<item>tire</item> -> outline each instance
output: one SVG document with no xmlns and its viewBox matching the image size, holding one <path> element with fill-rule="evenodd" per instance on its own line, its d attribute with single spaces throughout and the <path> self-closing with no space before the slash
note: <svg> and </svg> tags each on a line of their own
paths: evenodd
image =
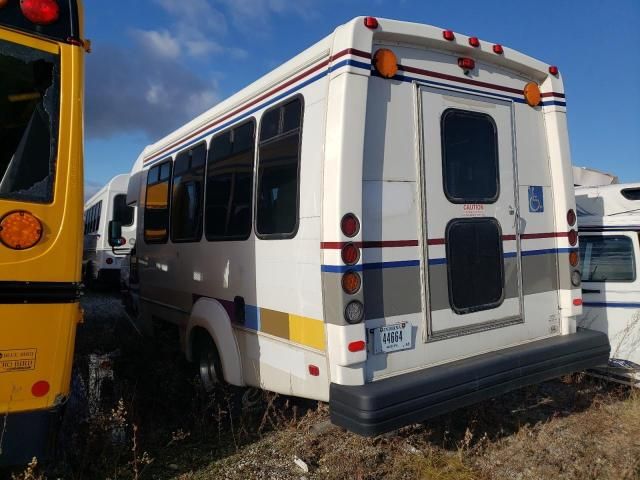
<svg viewBox="0 0 640 480">
<path fill-rule="evenodd" d="M 213 391 L 222 380 L 221 371 L 221 364 L 217 350 L 213 341 L 209 336 L 205 334 L 200 337 L 198 349 L 198 367 L 202 388 L 208 393 Z"/>
</svg>

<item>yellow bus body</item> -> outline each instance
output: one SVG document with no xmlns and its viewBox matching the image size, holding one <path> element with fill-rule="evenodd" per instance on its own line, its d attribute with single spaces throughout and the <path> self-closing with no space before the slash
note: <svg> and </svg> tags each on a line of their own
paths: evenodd
<svg viewBox="0 0 640 480">
<path fill-rule="evenodd" d="M 83 103 L 84 51 L 82 47 L 43 39 L 28 34 L 2 27 L 0 31 L 0 39 L 58 55 L 60 59 L 60 105 L 57 153 L 53 202 L 48 204 L 24 202 L 0 199 L 0 218 L 13 210 L 26 210 L 38 218 L 43 226 L 42 238 L 33 248 L 22 250 L 13 250 L 0 243 L 0 290 L 10 284 L 27 285 L 39 283 L 74 285 L 79 293 L 82 252 L 83 178 Z M 83 319 L 78 295 L 66 301 L 47 303 L 41 299 L 32 303 L 27 298 L 18 304 L 6 299 L 0 302 L 0 439 L 4 440 L 0 448 L 0 465 L 8 462 L 11 455 L 22 454 L 27 458 L 31 458 L 30 443 L 24 443 L 22 437 L 39 437 L 49 430 L 42 425 L 43 413 L 58 413 L 69 397 L 76 326 Z M 49 386 L 48 393 L 42 396 L 33 395 L 34 384 L 45 381 Z M 33 453 L 41 452 L 39 445 L 49 439 L 33 438 Z M 29 426 L 33 421 L 33 431 L 16 431 Z M 15 444 L 17 435 L 21 445 Z"/>
</svg>

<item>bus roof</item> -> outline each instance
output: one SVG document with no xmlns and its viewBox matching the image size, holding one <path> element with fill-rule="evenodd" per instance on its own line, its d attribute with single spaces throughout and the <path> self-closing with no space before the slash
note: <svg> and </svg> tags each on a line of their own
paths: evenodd
<svg viewBox="0 0 640 480">
<path fill-rule="evenodd" d="M 113 190 L 117 192 L 126 193 L 129 179 L 129 173 L 121 174 L 115 176 L 110 180 L 102 187 L 91 197 L 85 202 L 85 210 L 93 204 L 108 191 Z"/>
<path fill-rule="evenodd" d="M 272 89 L 294 84 L 298 73 L 308 69 L 313 70 L 315 75 L 341 75 L 345 70 L 335 71 L 346 62 L 357 62 L 370 68 L 372 42 L 377 41 L 402 43 L 433 49 L 443 50 L 449 53 L 473 55 L 475 59 L 507 69 L 523 77 L 541 83 L 543 92 L 564 92 L 560 75 L 549 75 L 549 65 L 504 46 L 501 54 L 494 53 L 492 42 L 480 41 L 480 46 L 476 48 L 469 47 L 469 36 L 456 33 L 453 41 L 444 40 L 442 28 L 427 25 L 387 19 L 378 19 L 378 28 L 374 31 L 364 26 L 364 17 L 357 17 L 336 28 L 334 32 L 275 69 L 155 143 L 146 147 L 134 165 L 133 171 L 143 170 L 144 166 L 169 156 L 180 147 L 183 140 L 197 138 L 212 122 L 225 127 L 246 115 L 246 103 L 254 108 L 260 103 L 261 97 Z M 362 69 L 347 70 L 362 74 Z M 242 115 L 239 108 L 242 104 L 244 111 Z"/>
<path fill-rule="evenodd" d="M 628 225 L 637 228 L 640 224 L 640 183 L 630 183 L 591 187 L 576 187 L 576 200 L 580 226 L 588 226 L 609 225 L 614 226 Z"/>
</svg>

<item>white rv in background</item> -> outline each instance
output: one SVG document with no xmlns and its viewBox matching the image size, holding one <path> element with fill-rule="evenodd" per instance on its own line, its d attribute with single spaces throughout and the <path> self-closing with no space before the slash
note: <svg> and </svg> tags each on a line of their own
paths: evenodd
<svg viewBox="0 0 640 480">
<path fill-rule="evenodd" d="M 610 353 L 606 334 L 576 328 L 576 319 L 582 312 L 575 207 L 563 85 L 557 68 L 493 43 L 432 26 L 359 16 L 278 68 L 143 151 L 132 169 L 127 201 L 139 211 L 136 251 L 141 324 L 160 319 L 177 325 L 187 358 L 198 362 L 205 386 L 218 380 L 329 402 L 332 421 L 356 432 L 371 436 L 526 385 L 607 362 Z"/>
<path fill-rule="evenodd" d="M 120 277 L 120 266 L 125 256 L 131 249 L 135 243 L 136 228 L 135 209 L 127 204 L 126 198 L 129 176 L 128 174 L 121 174 L 114 177 L 85 203 L 84 212 L 84 241 L 83 264 L 83 279 L 86 285 L 90 285 L 96 281 L 118 284 Z M 114 249 L 109 245 L 107 228 L 110 220 L 118 220 L 122 226 L 122 235 L 118 246 Z"/>
<path fill-rule="evenodd" d="M 580 326 L 601 331 L 609 336 L 611 347 L 611 357 L 608 367 L 604 372 L 609 378 L 640 387 L 640 269 L 640 183 L 594 187 L 576 188 L 576 199 L 579 218 L 580 251 L 583 264 L 583 315 L 579 320 Z"/>
</svg>

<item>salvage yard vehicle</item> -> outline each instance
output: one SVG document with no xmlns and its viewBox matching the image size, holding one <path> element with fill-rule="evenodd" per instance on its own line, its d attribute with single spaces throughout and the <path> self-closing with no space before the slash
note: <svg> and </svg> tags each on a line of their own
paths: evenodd
<svg viewBox="0 0 640 480">
<path fill-rule="evenodd" d="M 579 319 L 579 324 L 587 328 L 602 331 L 608 335 L 611 346 L 611 357 L 606 368 L 600 369 L 599 373 L 610 379 L 640 388 L 640 277 L 637 272 L 640 259 L 640 183 L 632 184 L 618 184 L 596 187 L 576 188 L 576 197 L 578 213 L 580 251 L 583 267 L 582 277 L 583 287 L 583 314 Z"/>
<path fill-rule="evenodd" d="M 121 174 L 114 177 L 85 203 L 84 214 L 83 278 L 86 286 L 95 282 L 119 284 L 121 264 L 135 243 L 135 209 L 126 203 L 129 174 Z M 109 245 L 107 228 L 110 220 L 117 220 L 122 226 L 122 234 L 117 246 L 113 248 Z"/>
<path fill-rule="evenodd" d="M 576 317 L 582 313 L 575 208 L 563 86 L 558 69 L 497 44 L 427 25 L 359 16 L 262 78 L 159 141 L 145 148 L 132 168 L 127 199 L 139 212 L 136 250 L 141 328 L 150 331 L 157 320 L 177 324 L 186 358 L 198 362 L 205 387 L 219 380 L 328 402 L 332 421 L 362 435 L 373 435 L 449 411 L 516 388 L 607 362 L 610 346 L 604 333 L 576 329 Z M 109 233 L 115 243 L 121 232 L 115 221 Z"/>
<path fill-rule="evenodd" d="M 76 327 L 82 316 L 79 300 L 82 250 L 83 157 L 83 94 L 85 42 L 83 38 L 81 2 L 73 0 L 0 1 L 0 466 L 26 463 L 34 457 L 45 458 L 69 393 Z"/>
</svg>

